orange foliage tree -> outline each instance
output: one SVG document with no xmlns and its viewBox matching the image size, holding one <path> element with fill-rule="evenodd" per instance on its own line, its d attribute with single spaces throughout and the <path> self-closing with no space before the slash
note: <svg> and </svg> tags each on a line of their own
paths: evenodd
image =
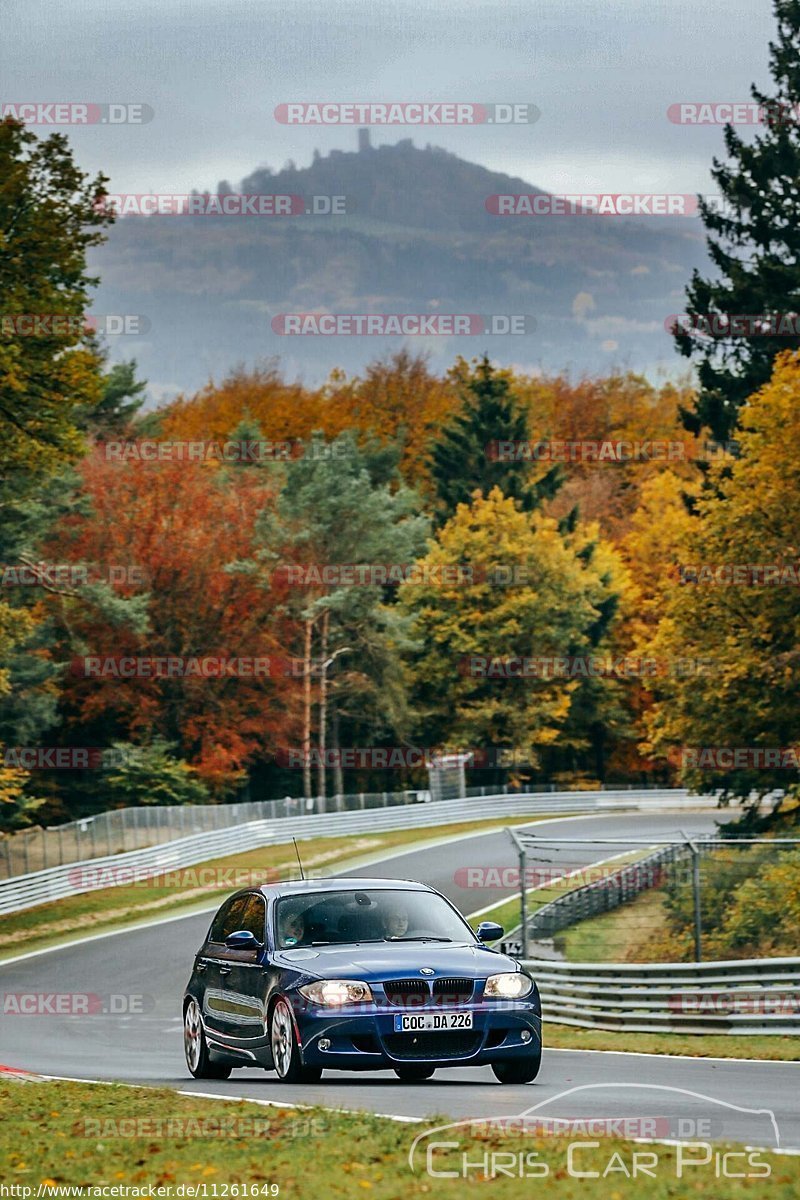
<svg viewBox="0 0 800 1200">
<path fill-rule="evenodd" d="M 104 745 L 115 739 L 145 743 L 155 735 L 168 739 L 195 768 L 214 794 L 222 797 L 241 779 L 244 766 L 290 736 L 297 711 L 297 684 L 281 665 L 280 650 L 289 635 L 275 598 L 247 576 L 226 570 L 228 564 L 250 556 L 255 518 L 274 499 L 268 474 L 255 467 L 220 469 L 215 466 L 174 462 L 153 464 L 108 462 L 99 450 L 82 464 L 84 494 L 91 505 L 88 515 L 68 517 L 57 531 L 57 561 L 94 562 L 102 578 L 111 566 L 124 568 L 114 586 L 121 597 L 143 592 L 147 629 L 135 629 L 123 619 L 120 625 L 82 600 L 53 596 L 62 632 L 61 652 L 116 659 L 122 656 L 272 657 L 269 675 L 216 677 L 86 678 L 76 665 L 65 678 L 63 702 L 67 726 L 80 726 L 83 743 Z"/>
</svg>

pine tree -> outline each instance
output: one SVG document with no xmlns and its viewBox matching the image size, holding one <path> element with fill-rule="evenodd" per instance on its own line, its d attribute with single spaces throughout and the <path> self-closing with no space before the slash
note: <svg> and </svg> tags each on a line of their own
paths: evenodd
<svg viewBox="0 0 800 1200">
<path fill-rule="evenodd" d="M 800 312 L 800 93 L 800 0 L 773 0 L 779 29 L 777 41 L 770 44 L 770 70 L 776 86 L 771 98 L 753 86 L 750 94 L 762 110 L 763 130 L 751 141 L 745 142 L 729 124 L 723 133 L 729 162 L 714 161 L 712 176 L 720 191 L 722 204 L 700 200 L 700 212 L 707 231 L 707 247 L 716 272 L 710 279 L 695 271 L 687 291 L 687 318 L 673 331 L 679 352 L 696 360 L 700 389 L 693 410 L 683 410 L 685 427 L 696 434 L 705 426 L 720 443 L 728 440 L 735 430 L 738 412 L 745 399 L 769 380 L 776 353 L 800 347 L 800 336 L 773 335 L 749 330 L 743 335 L 724 323 L 725 316 L 770 317 Z M 713 333 L 702 331 L 713 321 Z"/>
<path fill-rule="evenodd" d="M 432 476 L 438 500 L 439 517 L 442 524 L 451 517 L 460 503 L 470 503 L 474 490 L 479 490 L 485 498 L 496 486 L 505 497 L 517 500 L 524 511 L 531 511 L 555 494 L 561 482 L 561 468 L 555 465 L 539 480 L 533 480 L 530 459 L 523 456 L 507 461 L 496 450 L 498 442 L 509 442 L 515 445 L 530 445 L 530 433 L 527 413 L 511 391 L 508 379 L 494 368 L 485 354 L 471 372 L 462 378 L 462 408 L 445 428 L 432 450 Z"/>
</svg>

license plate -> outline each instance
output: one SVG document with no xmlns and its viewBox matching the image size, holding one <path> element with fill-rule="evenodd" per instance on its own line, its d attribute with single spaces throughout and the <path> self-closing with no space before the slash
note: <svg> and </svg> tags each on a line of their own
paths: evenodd
<svg viewBox="0 0 800 1200">
<path fill-rule="evenodd" d="M 407 1014 L 394 1016 L 394 1032 L 404 1032 L 455 1030 L 473 1029 L 473 1013 L 448 1012 L 444 1013 Z"/>
</svg>

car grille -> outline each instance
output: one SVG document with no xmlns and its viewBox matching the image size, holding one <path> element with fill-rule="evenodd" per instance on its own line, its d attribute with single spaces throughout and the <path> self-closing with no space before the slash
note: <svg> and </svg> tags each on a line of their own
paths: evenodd
<svg viewBox="0 0 800 1200">
<path fill-rule="evenodd" d="M 434 999 L 438 1004 L 459 1004 L 468 1002 L 472 997 L 474 989 L 474 980 L 466 978 L 442 978 L 433 981 L 432 988 Z"/>
<path fill-rule="evenodd" d="M 413 1060 L 427 1059 L 440 1060 L 467 1057 L 473 1054 L 479 1049 L 482 1033 L 474 1031 L 457 1031 L 442 1033 L 438 1031 L 423 1031 L 413 1034 L 387 1034 L 383 1039 L 386 1050 L 394 1059 Z"/>
<path fill-rule="evenodd" d="M 405 1007 L 419 1007 L 428 1003 L 430 996 L 430 990 L 428 982 L 422 979 L 389 980 L 383 984 L 384 991 L 390 1004 Z"/>
<path fill-rule="evenodd" d="M 387 1000 L 394 1006 L 414 1008 L 432 1005 L 439 1007 L 451 1004 L 455 1005 L 465 1003 L 472 999 L 474 988 L 474 980 L 460 977 L 446 977 L 434 980 L 410 979 L 387 981 L 383 985 Z"/>
</svg>

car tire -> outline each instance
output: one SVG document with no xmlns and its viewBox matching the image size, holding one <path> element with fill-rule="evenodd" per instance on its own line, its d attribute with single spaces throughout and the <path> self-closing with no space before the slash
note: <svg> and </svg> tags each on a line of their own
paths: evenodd
<svg viewBox="0 0 800 1200">
<path fill-rule="evenodd" d="M 394 1068 L 394 1070 L 400 1080 L 407 1083 L 420 1082 L 428 1079 L 432 1077 L 435 1071 L 434 1067 L 419 1065 L 410 1065 Z"/>
<path fill-rule="evenodd" d="M 184 1016 L 184 1049 L 187 1066 L 190 1073 L 195 1079 L 209 1079 L 224 1080 L 230 1076 L 232 1067 L 228 1065 L 211 1060 L 204 1032 L 199 1003 L 192 997 L 186 1006 Z"/>
<path fill-rule="evenodd" d="M 536 1053 L 517 1060 L 499 1061 L 491 1065 L 496 1078 L 502 1084 L 524 1084 L 532 1082 L 538 1075 L 541 1064 L 541 1046 Z"/>
<path fill-rule="evenodd" d="M 274 1069 L 279 1080 L 289 1084 L 318 1082 L 322 1074 L 322 1067 L 307 1066 L 303 1064 L 299 1045 L 297 1039 L 292 1012 L 286 1000 L 279 998 L 272 1009 L 269 1022 L 270 1044 Z"/>
</svg>

